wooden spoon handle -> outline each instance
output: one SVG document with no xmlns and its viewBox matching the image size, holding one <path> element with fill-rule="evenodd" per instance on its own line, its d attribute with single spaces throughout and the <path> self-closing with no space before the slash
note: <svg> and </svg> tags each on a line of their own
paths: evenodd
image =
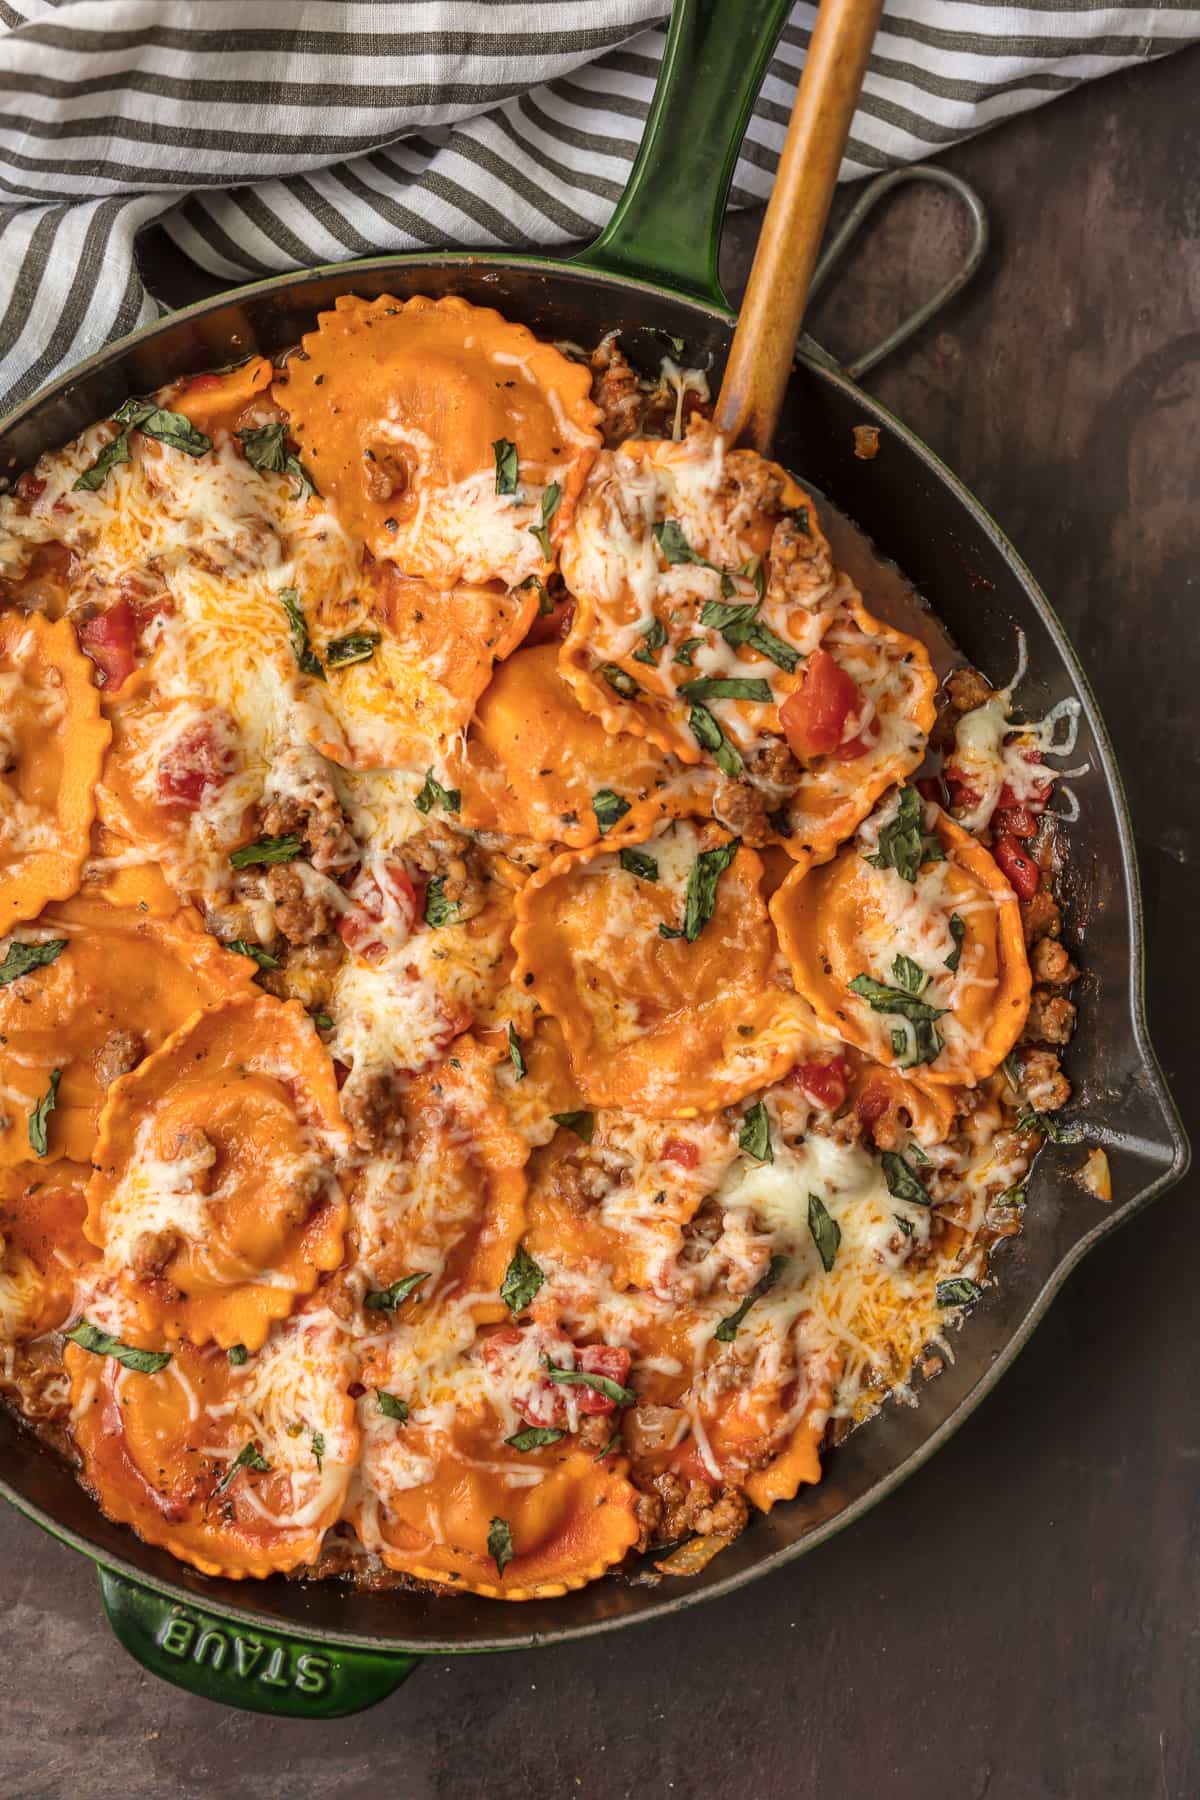
<svg viewBox="0 0 1200 1800">
<path fill-rule="evenodd" d="M 766 453 L 771 445 L 792 363 L 809 288 L 841 162 L 884 0 L 821 0 L 771 197 L 767 208 L 714 416 L 717 427 L 731 439 Z"/>
</svg>

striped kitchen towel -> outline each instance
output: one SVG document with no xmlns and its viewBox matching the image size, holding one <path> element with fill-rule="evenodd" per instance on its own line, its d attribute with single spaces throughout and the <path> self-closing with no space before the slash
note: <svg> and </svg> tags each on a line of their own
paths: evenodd
<svg viewBox="0 0 1200 1800">
<path fill-rule="evenodd" d="M 65 367 L 160 311 L 139 276 L 134 243 L 148 223 L 160 223 L 183 255 L 230 282 L 375 252 L 441 247 L 559 245 L 594 235 L 614 207 L 637 148 L 657 72 L 670 0 L 358 0 L 0 0 L 0 410 L 22 401 Z M 845 179 L 922 157 L 1090 79 L 1200 40 L 1200 6 L 1049 0 L 1018 6 L 991 0 L 888 0 L 842 174 Z M 797 3 L 765 82 L 734 178 L 733 204 L 761 202 L 770 185 L 816 8 Z"/>
</svg>

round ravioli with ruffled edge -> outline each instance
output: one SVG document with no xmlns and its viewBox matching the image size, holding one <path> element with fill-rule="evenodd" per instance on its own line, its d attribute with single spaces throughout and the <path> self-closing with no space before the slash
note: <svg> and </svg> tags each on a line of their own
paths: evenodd
<svg viewBox="0 0 1200 1800">
<path fill-rule="evenodd" d="M 0 1083 L 10 1103 L 0 1130 L 0 1165 L 21 1162 L 31 1155 L 30 1120 L 53 1083 L 53 1105 L 44 1118 L 47 1162 L 63 1156 L 84 1164 L 94 1157 L 101 1109 L 110 1083 L 131 1070 L 192 1016 L 250 991 L 256 967 L 251 960 L 228 951 L 204 931 L 199 916 L 189 908 L 176 909 L 170 917 L 157 916 L 140 896 L 156 887 L 129 868 L 113 891 L 128 891 L 130 902 L 119 905 L 85 893 L 45 910 L 34 924 L 20 929 L 0 955 Z"/>
<path fill-rule="evenodd" d="M 14 1344 L 60 1327 L 74 1308 L 76 1284 L 85 1267 L 97 1260 L 97 1251 L 83 1235 L 89 1167 L 61 1161 L 49 1170 L 33 1161 L 0 1168 L 0 1344 Z"/>
<path fill-rule="evenodd" d="M 639 734 L 690 765 L 709 757 L 726 776 L 736 776 L 781 738 L 780 707 L 802 682 L 801 662 L 818 644 L 848 583 L 837 575 L 811 499 L 780 467 L 746 450 L 730 451 L 708 422 L 695 418 L 684 440 L 632 440 L 598 458 L 561 555 L 563 577 L 576 602 L 572 625 L 561 647 L 560 668 L 584 709 L 595 714 L 609 732 Z"/>
<path fill-rule="evenodd" d="M 402 1303 L 397 1287 L 416 1274 L 424 1278 L 410 1291 L 420 1307 L 465 1302 L 477 1323 L 501 1321 L 507 1313 L 499 1291 L 525 1221 L 525 1141 L 512 1129 L 493 1076 L 501 1052 L 464 1035 L 455 1041 L 452 1057 L 407 1082 L 398 1097 L 399 1134 L 393 1155 L 372 1158 L 355 1178 L 350 1194 L 357 1262 L 370 1281 L 365 1305 L 378 1316 Z"/>
<path fill-rule="evenodd" d="M 1019 1039 L 1029 1007 L 1031 981 L 1017 897 L 988 851 L 936 806 L 921 803 L 913 790 L 904 790 L 887 801 L 835 857 L 814 869 L 798 868 L 772 899 L 770 910 L 797 987 L 825 1026 L 881 1064 L 904 1069 L 915 1085 L 975 1085 L 993 1072 Z"/>
<path fill-rule="evenodd" d="M 0 614 L 0 935 L 21 922 L 35 917 L 49 901 L 66 900 L 78 888 L 95 814 L 95 790 L 112 731 L 101 713 L 92 664 L 79 648 L 73 626 L 64 618 L 50 624 L 43 616 L 11 610 Z"/>
<path fill-rule="evenodd" d="M 192 1017 L 135 1070 L 113 1084 L 104 1108 L 88 1197 L 87 1236 L 102 1249 L 146 1328 L 176 1339 L 260 1348 L 273 1322 L 288 1317 L 299 1299 L 342 1262 L 348 1210 L 333 1167 L 348 1145 L 333 1068 L 302 1006 L 260 994 Z"/>
<path fill-rule="evenodd" d="M 330 1314 L 300 1314 L 274 1329 L 264 1348 L 235 1364 L 223 1350 L 181 1343 L 167 1353 L 137 1325 L 106 1308 L 105 1339 L 114 1349 L 94 1351 L 73 1340 L 63 1356 L 71 1381 L 74 1441 L 83 1461 L 83 1477 L 106 1515 L 210 1576 L 262 1578 L 313 1563 L 325 1533 L 342 1511 L 361 1444 L 350 1389 L 356 1370 L 348 1339 Z M 127 1356 L 130 1348 L 150 1353 L 147 1357 Z"/>
<path fill-rule="evenodd" d="M 533 1434 L 484 1353 L 488 1338 L 449 1364 L 440 1377 L 423 1376 L 425 1391 L 408 1399 L 414 1369 L 410 1346 L 399 1336 L 394 1343 L 372 1339 L 364 1348 L 360 1378 L 366 1390 L 358 1404 L 363 1440 L 359 1502 L 351 1515 L 362 1542 L 390 1567 L 419 1578 L 510 1601 L 552 1597 L 586 1585 L 623 1559 L 638 1540 L 637 1493 L 626 1478 L 627 1463 L 617 1453 L 602 1460 L 554 1427 Z M 521 1445 L 508 1441 L 524 1433 Z"/>
<path fill-rule="evenodd" d="M 781 722 L 787 742 L 802 771 L 795 785 L 775 796 L 779 803 L 770 820 L 792 858 L 804 867 L 821 860 L 854 831 L 888 787 L 902 780 L 922 762 L 935 720 L 937 677 L 922 643 L 871 616 L 853 592 L 830 625 L 820 647 L 804 662 L 801 685 L 781 709 Z"/>
<path fill-rule="evenodd" d="M 441 761 L 467 728 L 477 701 L 487 686 L 494 667 L 521 642 L 538 610 L 535 588 L 460 584 L 445 593 L 385 562 L 367 560 L 356 593 L 348 598 L 332 593 L 312 606 L 313 644 L 326 672 L 329 710 L 338 728 L 337 736 L 316 732 L 314 739 L 323 754 L 348 767 L 365 770 L 388 767 L 424 768 Z"/>
<path fill-rule="evenodd" d="M 320 493 L 333 504 L 343 525 L 363 539 L 374 556 L 445 591 L 462 582 L 501 582 L 509 588 L 551 571 L 556 543 L 570 518 L 600 439 L 588 365 L 570 361 L 524 327 L 457 297 L 365 300 L 347 294 L 302 341 L 303 355 L 290 358 L 272 390 Z"/>
<path fill-rule="evenodd" d="M 563 853 L 533 876 L 516 898 L 513 942 L 518 962 L 513 976 L 560 1025 L 580 1092 L 590 1105 L 627 1108 L 650 1118 L 685 1117 L 716 1109 L 784 1074 L 811 1040 L 824 1041 L 807 1004 L 778 982 L 775 938 L 760 889 L 762 864 L 758 856 L 717 826 L 680 820 L 668 822 L 636 844 Z"/>
<path fill-rule="evenodd" d="M 481 698 L 463 751 L 449 765 L 461 796 L 461 819 L 466 827 L 582 848 L 616 828 L 622 836 L 635 836 L 663 818 L 703 810 L 705 786 L 712 787 L 707 773 L 688 768 L 645 738 L 623 732 L 612 735 L 598 717 L 583 710 L 559 670 L 557 644 L 521 648 L 496 671 Z"/>
</svg>

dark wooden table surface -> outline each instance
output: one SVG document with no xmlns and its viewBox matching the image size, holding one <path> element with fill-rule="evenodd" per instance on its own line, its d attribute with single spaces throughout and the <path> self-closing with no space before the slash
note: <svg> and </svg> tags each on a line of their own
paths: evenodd
<svg viewBox="0 0 1200 1800">
<path fill-rule="evenodd" d="M 1196 1403 L 1198 1187 L 1195 1175 L 1094 1254 L 1072 1279 L 1018 1364 L 945 1451 L 859 1526 L 768 1583 L 685 1616 L 555 1651 L 431 1663 L 378 1710 L 335 1724 L 274 1723 L 189 1698 L 142 1674 L 105 1629 L 92 1568 L 13 1513 L 0 1521 L 0 1794 L 11 1800 L 106 1794 L 116 1799 L 393 1795 L 405 1800 L 563 1796 L 819 1796 L 831 1800 L 1191 1800 L 1200 1793 L 1200 1433 Z M 951 153 L 944 161 L 977 183 L 992 213 L 994 246 L 976 286 L 874 380 L 874 389 L 966 479 L 1020 546 L 1074 636 L 1116 740 L 1137 825 L 1149 926 L 1151 1028 L 1170 1080 L 1187 1108 L 1200 1028 L 1196 730 L 1200 676 L 1200 539 L 1196 447 L 1200 417 L 1200 49 L 1096 84 Z M 899 200 L 876 241 L 814 323 L 831 348 L 865 339 L 950 261 L 959 228 L 940 196 Z M 744 268 L 755 221 L 734 225 L 731 263 Z"/>
</svg>

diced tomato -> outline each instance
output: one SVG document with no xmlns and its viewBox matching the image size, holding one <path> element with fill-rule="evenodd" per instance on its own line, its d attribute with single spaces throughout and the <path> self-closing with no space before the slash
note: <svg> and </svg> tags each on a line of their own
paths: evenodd
<svg viewBox="0 0 1200 1800">
<path fill-rule="evenodd" d="M 106 694 L 116 693 L 136 668 L 136 623 L 133 608 L 128 599 L 119 599 L 105 610 L 84 621 L 78 628 L 80 646 L 96 665 L 99 672 L 99 682 Z"/>
<path fill-rule="evenodd" d="M 540 614 L 535 618 L 522 644 L 532 646 L 559 641 L 567 635 L 574 617 L 574 601 L 562 600 L 548 613 Z"/>
<path fill-rule="evenodd" d="M 801 686 L 784 701 L 780 709 L 780 722 L 792 752 L 802 760 L 821 755 L 862 754 L 861 748 L 852 748 L 855 740 L 843 745 L 846 723 L 854 715 L 861 714 L 865 703 L 856 683 L 828 652 L 818 649 L 809 656 Z"/>
<path fill-rule="evenodd" d="M 844 1104 L 847 1092 L 848 1068 L 845 1058 L 839 1055 L 828 1061 L 796 1064 L 786 1078 L 789 1084 L 798 1088 L 821 1108 L 835 1111 Z"/>
<path fill-rule="evenodd" d="M 1034 837 L 1037 831 L 1037 820 L 1030 807 L 1023 805 L 1009 805 L 997 810 L 992 819 L 992 828 L 995 833 L 1002 835 L 1009 835 L 1020 840 L 1028 840 Z"/>
<path fill-rule="evenodd" d="M 350 951 L 371 960 L 383 954 L 386 942 L 378 929 L 381 922 L 387 921 L 387 935 L 397 947 L 405 941 L 423 907 L 424 882 L 419 893 L 403 864 L 387 863 L 382 870 L 383 888 L 375 873 L 366 872 L 357 877 L 349 890 L 356 907 L 339 918 L 336 929 Z"/>
<path fill-rule="evenodd" d="M 888 1110 L 891 1103 L 891 1095 L 886 1087 L 878 1083 L 869 1083 L 859 1095 L 856 1102 L 855 1111 L 864 1129 L 871 1131 Z"/>
<path fill-rule="evenodd" d="M 1039 870 L 1036 863 L 1016 837 L 1004 833 L 993 844 L 992 855 L 1020 900 L 1030 900 L 1039 888 Z"/>
<path fill-rule="evenodd" d="M 204 721 L 181 733 L 158 763 L 157 784 L 160 800 L 192 812 L 198 809 L 205 794 L 224 785 L 234 771 L 235 759 L 232 749 L 221 741 L 216 724 Z"/>
<path fill-rule="evenodd" d="M 1024 801 L 1019 800 L 1011 785 L 1006 781 L 1001 787 L 997 802 L 998 808 L 1006 810 L 1026 806 L 1036 812 L 1043 810 L 1052 792 L 1052 782 L 1031 784 L 1027 790 Z M 1042 751 L 1034 749 L 1023 752 L 1023 759 L 1030 764 L 1041 765 L 1044 760 Z"/>
<path fill-rule="evenodd" d="M 576 1347 L 563 1332 L 553 1327 L 533 1325 L 525 1327 L 505 1327 L 489 1335 L 480 1352 L 486 1365 L 499 1381 L 512 1384 L 511 1403 L 527 1424 L 565 1429 L 573 1415 L 601 1415 L 615 1412 L 618 1401 L 583 1382 L 554 1382 L 545 1365 L 603 1377 L 622 1386 L 627 1384 L 631 1358 L 628 1349 L 605 1344 Z M 530 1363 L 536 1355 L 539 1362 L 538 1373 L 530 1378 Z"/>
<path fill-rule="evenodd" d="M 696 1169 L 700 1160 L 700 1151 L 698 1146 L 690 1141 L 671 1136 L 664 1144 L 660 1153 L 660 1160 L 673 1162 L 685 1169 Z"/>
<path fill-rule="evenodd" d="M 881 735 L 881 725 L 877 717 L 873 716 L 859 733 L 839 745 L 834 754 L 835 759 L 841 761 L 853 760 L 865 754 L 877 744 Z"/>
<path fill-rule="evenodd" d="M 44 493 L 47 484 L 45 479 L 37 477 L 30 471 L 25 471 L 17 481 L 14 491 L 18 498 L 32 502 L 37 500 Z"/>
<path fill-rule="evenodd" d="M 948 765 L 944 771 L 944 778 L 948 792 L 949 805 L 953 811 L 973 811 L 981 804 L 982 795 L 966 781 L 963 772 L 952 765 Z"/>
</svg>

